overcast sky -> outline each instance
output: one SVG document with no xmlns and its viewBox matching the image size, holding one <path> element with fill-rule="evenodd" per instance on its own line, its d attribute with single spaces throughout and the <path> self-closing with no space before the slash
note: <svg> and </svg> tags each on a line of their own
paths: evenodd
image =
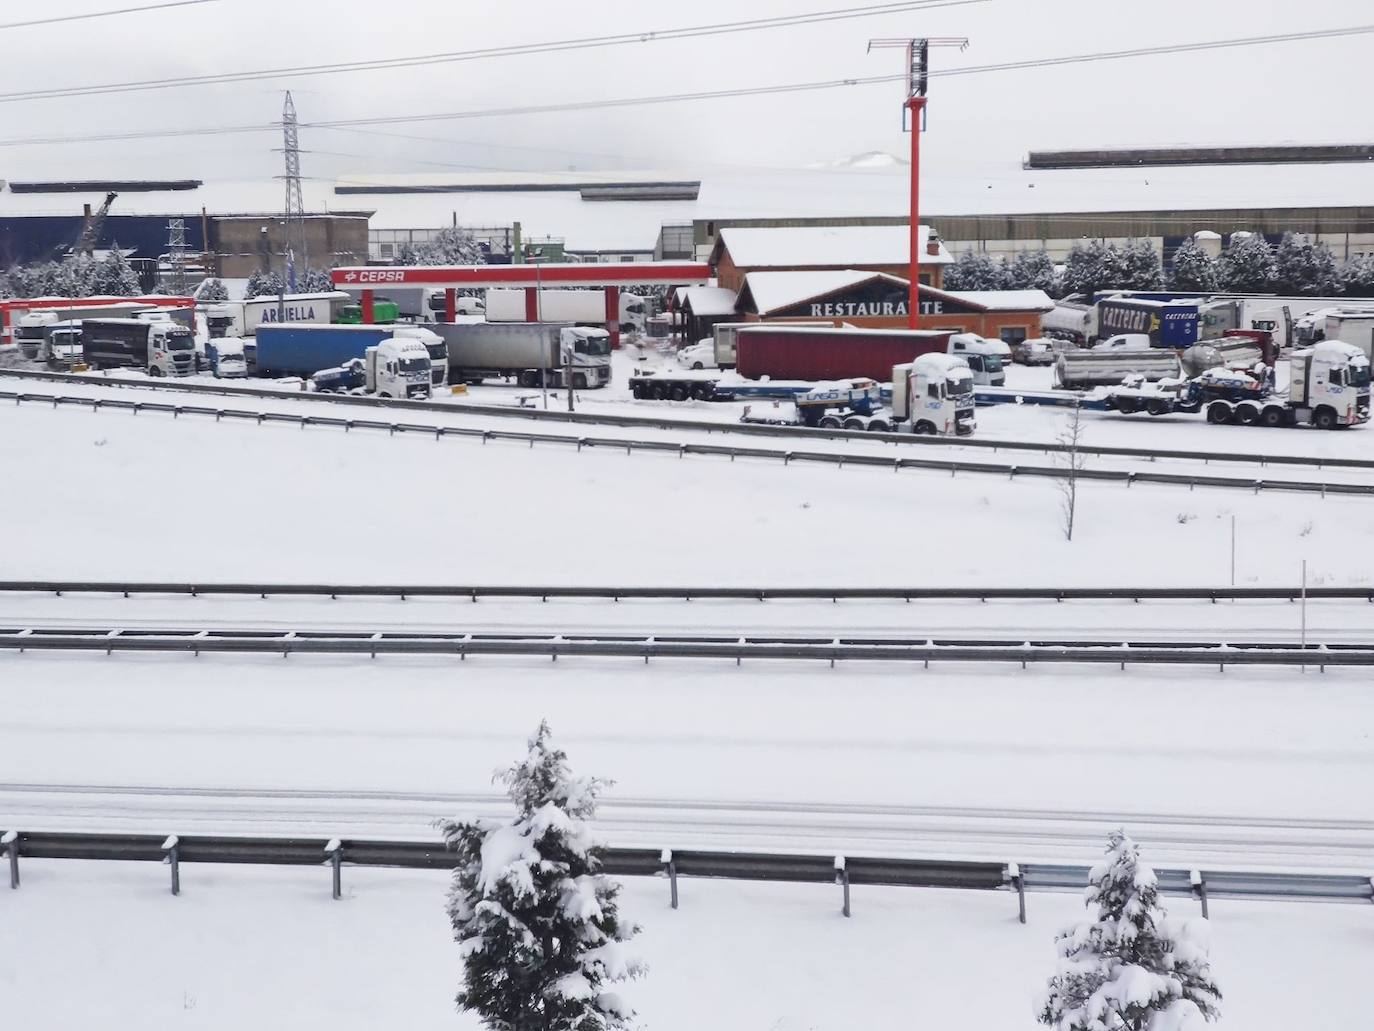
<svg viewBox="0 0 1374 1031">
<path fill-rule="evenodd" d="M 959 7 L 720 37 L 438 65 L 425 68 L 182 88 L 114 96 L 3 103 L 0 140 L 169 127 L 243 125 L 279 118 L 282 88 L 294 89 L 302 120 L 419 114 L 765 85 L 899 72 L 899 52 L 864 53 L 869 36 L 968 36 L 970 49 L 934 51 L 936 69 L 1148 46 L 1339 27 L 1369 22 L 1369 0 L 1309 0 L 1301 4 L 1230 0 L 991 0 Z M 1374 34 L 1341 39 L 932 80 L 927 147 L 942 174 L 984 174 L 1038 147 L 1288 141 L 1369 141 L 1368 72 Z M 633 31 L 638 32 L 860 5 L 866 0 L 698 0 L 691 4 L 530 0 L 220 0 L 203 6 L 51 26 L 1 30 L 0 92 L 404 56 Z M 432 137 L 434 142 L 305 128 L 305 174 L 481 169 L 664 169 L 703 174 L 727 166 L 797 167 L 873 150 L 904 152 L 898 85 L 883 84 L 804 94 L 391 126 L 384 131 Z M 260 134 L 0 149 L 0 178 L 157 176 L 219 180 L 269 177 L 280 172 L 279 136 Z M 128 6 L 139 0 L 59 0 L 43 5 L 5 3 L 3 21 Z"/>
</svg>

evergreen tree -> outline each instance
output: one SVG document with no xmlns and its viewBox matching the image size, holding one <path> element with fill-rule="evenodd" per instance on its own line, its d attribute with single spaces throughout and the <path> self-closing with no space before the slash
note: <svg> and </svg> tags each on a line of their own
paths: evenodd
<svg viewBox="0 0 1374 1031">
<path fill-rule="evenodd" d="M 1057 293 L 1058 286 L 1058 276 L 1053 262 L 1045 248 L 1017 252 L 1009 267 L 1007 280 L 1009 289 L 1039 289 L 1053 296 Z"/>
<path fill-rule="evenodd" d="M 1118 285 L 1124 289 L 1143 290 L 1163 290 L 1164 280 L 1160 256 L 1153 243 L 1144 239 L 1130 239 L 1119 252 L 1122 268 L 1122 279 Z"/>
<path fill-rule="evenodd" d="M 1140 861 L 1137 845 L 1121 831 L 1111 833 L 1105 860 L 1091 870 L 1085 897 L 1091 918 L 1057 937 L 1058 972 L 1051 978 L 1038 1020 L 1056 1031 L 1188 1031 L 1218 1018 L 1221 994 L 1211 979 L 1204 921 L 1184 923 L 1169 921 L 1159 901 L 1156 874 Z"/>
<path fill-rule="evenodd" d="M 92 281 L 94 292 L 101 295 L 126 297 L 138 295 L 142 292 L 138 277 L 123 254 L 116 245 L 107 257 L 96 264 Z"/>
<path fill-rule="evenodd" d="M 1170 279 L 1171 289 L 1179 291 L 1196 291 L 1200 293 L 1215 293 L 1219 288 L 1219 273 L 1217 261 L 1193 239 L 1189 238 L 1175 251 Z"/>
<path fill-rule="evenodd" d="M 1091 240 L 1086 243 L 1076 242 L 1067 256 L 1061 282 L 1064 293 L 1081 293 L 1089 296 L 1095 291 L 1120 285 L 1113 280 L 1121 273 L 1115 247 L 1110 247 L 1100 240 Z"/>
<path fill-rule="evenodd" d="M 313 294 L 333 292 L 334 288 L 330 271 L 309 267 L 304 270 L 304 274 L 299 279 L 298 288 L 301 293 Z"/>
<path fill-rule="evenodd" d="M 195 291 L 195 296 L 198 301 L 208 302 L 230 301 L 228 289 L 220 278 L 211 277 L 203 281 Z"/>
<path fill-rule="evenodd" d="M 1005 263 L 1000 263 L 984 252 L 975 252 L 970 249 L 965 251 L 952 266 L 946 268 L 943 280 L 944 287 L 949 290 L 972 291 L 999 290 L 1006 286 Z"/>
<path fill-rule="evenodd" d="M 1342 293 L 1354 297 L 1374 297 L 1374 254 L 1364 254 L 1351 258 L 1341 266 L 1339 285 Z"/>
<path fill-rule="evenodd" d="M 417 246 L 403 245 L 397 253 L 396 263 L 403 265 L 466 265 L 485 264 L 486 257 L 478 242 L 466 228 L 459 226 L 450 226 L 440 230 L 427 241 Z"/>
<path fill-rule="evenodd" d="M 1245 293 L 1264 293 L 1272 291 L 1275 274 L 1275 264 L 1273 248 L 1258 234 L 1233 234 L 1230 244 L 1219 261 L 1219 276 L 1222 288 L 1227 291 Z"/>
<path fill-rule="evenodd" d="M 1337 281 L 1335 257 L 1325 244 L 1314 244 L 1304 236 L 1290 232 L 1285 233 L 1275 253 L 1275 277 L 1274 288 L 1278 293 L 1314 296 L 1330 295 L 1335 292 Z"/>
<path fill-rule="evenodd" d="M 617 906 L 619 887 L 602 874 L 604 849 L 593 841 L 587 825 L 604 782 L 572 776 L 565 753 L 553 747 L 548 724 L 542 722 L 523 760 L 499 776 L 517 810 L 514 821 L 447 822 L 441 825 L 448 846 L 459 855 L 446 905 L 465 967 L 465 983 L 456 1000 L 460 1008 L 475 1012 L 490 1031 L 611 1031 L 628 1027 L 635 1014 L 608 985 L 643 973 L 640 963 L 628 955 L 625 944 L 639 929 L 622 921 Z"/>
<path fill-rule="evenodd" d="M 275 271 L 264 272 L 256 269 L 249 276 L 245 289 L 245 298 L 250 299 L 261 296 L 275 296 L 288 292 L 285 280 L 281 274 Z"/>
</svg>

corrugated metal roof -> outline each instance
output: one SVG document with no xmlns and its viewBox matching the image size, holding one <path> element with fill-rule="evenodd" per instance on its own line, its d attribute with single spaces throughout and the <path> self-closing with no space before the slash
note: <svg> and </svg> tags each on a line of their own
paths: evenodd
<svg viewBox="0 0 1374 1031">
<path fill-rule="evenodd" d="M 910 257 L 910 235 L 907 225 L 882 226 L 794 227 L 760 228 L 729 227 L 721 231 L 720 240 L 736 266 L 743 269 L 826 267 L 851 269 L 859 267 L 906 265 Z M 931 229 L 921 225 L 919 239 L 921 264 L 949 264 L 953 259 L 941 243 L 937 255 L 926 254 Z"/>
</svg>

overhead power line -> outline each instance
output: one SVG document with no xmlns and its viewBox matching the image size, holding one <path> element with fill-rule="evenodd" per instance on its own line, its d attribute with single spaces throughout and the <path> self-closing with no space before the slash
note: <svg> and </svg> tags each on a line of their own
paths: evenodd
<svg viewBox="0 0 1374 1031">
<path fill-rule="evenodd" d="M 24 28 L 71 22 L 82 21 L 175 8 L 194 6 L 220 2 L 218 0 L 171 0 L 173 1 L 77 14 L 50 17 L 20 22 L 0 23 L 0 30 Z"/>
<path fill-rule="evenodd" d="M 686 27 L 494 47 L 463 51 L 361 61 L 242 71 L 84 86 L 50 88 L 0 94 L 0 102 L 7 103 L 35 100 L 105 95 L 203 85 L 229 84 L 279 78 L 296 78 L 384 70 L 403 69 L 458 62 L 613 47 L 761 31 L 949 7 L 983 4 L 993 0 L 907 0 L 882 4 Z M 215 0 L 184 0 L 199 3 Z"/>
<path fill-rule="evenodd" d="M 905 74 L 845 78 L 684 93 L 425 114 L 398 114 L 302 123 L 302 128 L 347 129 L 367 126 L 407 124 L 552 113 L 563 113 L 683 102 L 813 92 L 868 85 L 907 81 Z M 1306 41 L 1374 33 L 1374 24 L 1318 31 L 1167 45 L 1123 51 L 1101 51 L 1087 54 L 1035 59 L 936 71 L 933 75 L 971 75 L 1210 50 Z M 248 125 L 151 130 L 82 135 L 68 133 L 57 137 L 32 137 L 0 140 L 0 147 L 41 146 L 164 138 L 181 138 L 251 133 L 280 130 L 280 123 L 260 123 Z"/>
</svg>

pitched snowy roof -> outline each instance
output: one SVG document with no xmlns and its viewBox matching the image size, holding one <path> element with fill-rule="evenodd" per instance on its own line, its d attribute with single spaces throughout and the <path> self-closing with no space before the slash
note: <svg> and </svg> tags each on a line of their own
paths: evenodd
<svg viewBox="0 0 1374 1031">
<path fill-rule="evenodd" d="M 737 296 L 735 291 L 722 287 L 696 286 L 680 288 L 676 291 L 676 303 L 680 306 L 688 306 L 697 318 L 737 314 L 736 302 Z"/>
<path fill-rule="evenodd" d="M 748 272 L 740 295 L 742 302 L 747 294 L 752 300 L 752 310 L 765 316 L 773 312 L 877 280 L 902 288 L 907 288 L 907 281 L 881 273 L 849 269 L 841 270 L 763 271 Z"/>
<path fill-rule="evenodd" d="M 938 290 L 924 285 L 920 288 L 922 295 L 929 295 L 935 298 L 952 298 L 966 305 L 988 311 L 1052 311 L 1056 304 L 1043 290 L 957 291 Z"/>
<path fill-rule="evenodd" d="M 818 267 L 853 268 L 862 266 L 905 265 L 910 259 L 909 228 L 902 225 L 874 226 L 729 227 L 722 229 L 714 258 L 727 249 L 736 266 L 745 269 L 778 267 L 787 268 Z M 947 264 L 954 260 L 941 243 L 935 256 L 926 253 L 931 228 L 923 225 L 918 232 L 921 264 Z"/>
</svg>

